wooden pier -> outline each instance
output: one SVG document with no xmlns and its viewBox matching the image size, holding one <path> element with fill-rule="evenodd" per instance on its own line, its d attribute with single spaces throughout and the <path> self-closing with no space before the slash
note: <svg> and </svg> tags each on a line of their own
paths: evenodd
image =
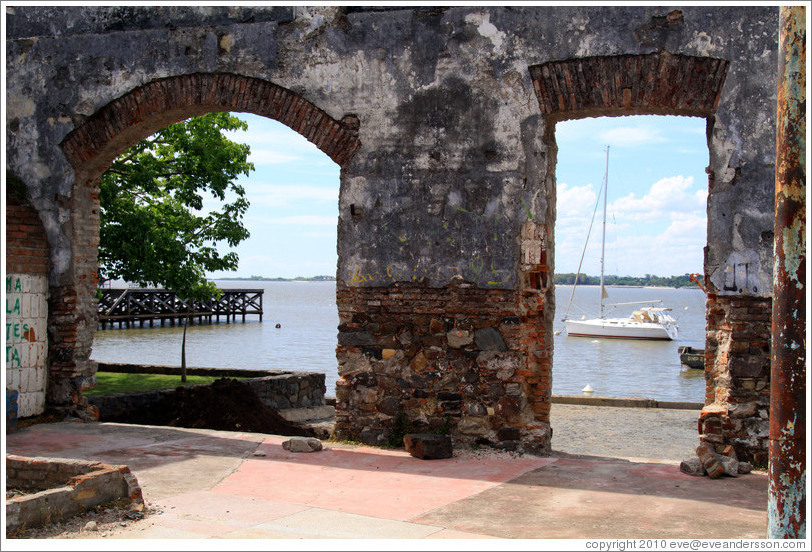
<svg viewBox="0 0 812 552">
<path fill-rule="evenodd" d="M 247 315 L 258 315 L 261 322 L 263 313 L 263 289 L 234 289 L 222 290 L 219 300 L 213 297 L 209 300 L 192 302 L 178 298 L 175 292 L 164 289 L 151 289 L 127 288 L 125 289 L 101 289 L 98 307 L 100 327 L 105 330 L 108 324 L 112 327 L 117 323 L 119 327 L 125 326 L 129 328 L 137 323 L 142 327 L 148 323 L 152 328 L 157 320 L 162 327 L 166 322 L 172 325 L 178 324 L 188 317 L 190 322 L 207 323 L 219 322 L 222 315 L 226 322 L 236 321 L 239 315 L 244 323 Z"/>
</svg>

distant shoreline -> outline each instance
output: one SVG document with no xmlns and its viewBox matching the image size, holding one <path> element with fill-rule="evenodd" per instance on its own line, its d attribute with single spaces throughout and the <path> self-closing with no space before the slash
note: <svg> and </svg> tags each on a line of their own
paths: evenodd
<svg viewBox="0 0 812 552">
<path fill-rule="evenodd" d="M 645 285 L 635 285 L 613 284 L 605 284 L 604 287 L 609 288 L 638 289 L 666 289 L 670 290 L 681 289 L 699 289 L 699 287 L 695 285 L 691 286 L 661 286 L 653 285 L 649 286 Z M 578 287 L 600 288 L 600 284 L 578 284 Z M 571 288 L 573 284 L 565 284 L 554 284 L 558 287 L 567 286 Z"/>
<path fill-rule="evenodd" d="M 337 278 L 331 277 L 325 277 L 318 276 L 314 277 L 306 277 L 286 278 L 276 277 L 278 278 L 262 277 L 236 277 L 214 278 L 207 279 L 211 281 L 261 281 L 284 282 L 300 281 L 313 282 L 335 282 Z"/>
<path fill-rule="evenodd" d="M 690 281 L 688 275 L 667 277 L 649 276 L 644 278 L 625 276 L 621 277 L 615 276 L 607 276 L 605 283 L 605 287 L 619 288 L 676 289 L 686 288 L 691 289 L 701 289 L 694 282 Z M 210 281 L 220 280 L 224 281 L 291 282 L 295 281 L 336 282 L 337 277 L 329 275 L 320 275 L 309 277 L 286 278 L 282 277 L 267 277 L 256 275 L 246 277 L 232 277 L 206 278 Z M 555 274 L 555 286 L 573 286 L 573 274 Z M 600 285 L 595 277 L 581 275 L 581 281 L 578 285 L 584 287 L 596 287 Z"/>
<path fill-rule="evenodd" d="M 210 281 L 247 281 L 270 282 L 336 282 L 336 278 L 318 277 L 313 277 L 307 278 L 303 277 L 291 278 L 283 278 L 279 277 L 275 278 L 265 277 L 258 278 L 244 277 L 232 277 L 228 278 L 211 278 Z M 658 286 L 611 284 L 606 284 L 605 287 L 610 288 L 639 289 L 699 289 L 697 285 L 689 286 Z M 579 287 L 599 288 L 600 284 L 579 284 Z M 573 284 L 562 283 L 555 286 L 572 286 Z"/>
</svg>

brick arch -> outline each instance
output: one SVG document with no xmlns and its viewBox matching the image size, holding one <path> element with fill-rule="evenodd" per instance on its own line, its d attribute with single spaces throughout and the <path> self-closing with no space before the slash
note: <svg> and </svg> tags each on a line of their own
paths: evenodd
<svg viewBox="0 0 812 552">
<path fill-rule="evenodd" d="M 131 91 L 107 104 L 67 135 L 60 145 L 67 160 L 75 170 L 72 195 L 69 200 L 71 215 L 65 230 L 69 232 L 72 251 L 70 265 L 50 289 L 51 303 L 58 307 L 49 318 L 49 369 L 48 386 L 49 402 L 54 408 L 67 410 L 84 418 L 98 415 L 81 394 L 81 390 L 93 384 L 96 365 L 90 358 L 93 338 L 98 320 L 97 306 L 99 222 L 98 178 L 114 159 L 133 144 L 166 126 L 193 116 L 218 111 L 247 112 L 275 119 L 301 134 L 342 167 L 346 166 L 361 145 L 357 136 L 358 118 L 348 114 L 339 122 L 296 93 L 264 80 L 231 74 L 217 73 L 184 75 L 156 80 Z"/>
<path fill-rule="evenodd" d="M 106 105 L 65 138 L 61 146 L 71 165 L 76 168 L 103 170 L 119 154 L 136 141 L 152 134 L 161 128 L 189 117 L 215 111 L 249 112 L 277 120 L 302 135 L 343 168 L 361 145 L 357 135 L 357 119 L 349 115 L 339 122 L 298 94 L 265 80 L 225 73 L 203 74 L 198 73 L 155 80 L 129 92 Z"/>
<path fill-rule="evenodd" d="M 631 114 L 688 115 L 708 117 L 716 110 L 729 64 L 728 60 L 706 57 L 697 57 L 659 52 L 650 54 L 589 57 L 549 62 L 529 67 L 542 114 L 554 121 L 577 118 Z"/>
<path fill-rule="evenodd" d="M 528 67 L 541 112 L 547 122 L 544 140 L 553 152 L 557 151 L 554 134 L 555 122 L 590 117 L 632 115 L 678 115 L 711 117 L 717 107 L 729 63 L 722 59 L 671 54 L 666 51 L 653 54 L 601 56 L 552 61 Z M 530 395 L 540 419 L 549 423 L 549 397 L 551 393 L 553 347 L 552 330 L 552 312 L 545 311 L 536 304 L 554 304 L 554 287 L 548 284 L 554 259 L 553 228 L 555 216 L 553 211 L 546 226 L 527 224 L 522 233 L 521 254 L 524 260 L 520 267 L 520 280 L 522 288 L 522 309 L 529 313 L 542 313 L 547 334 L 543 343 L 534 344 L 544 361 L 536 363 L 537 381 Z M 555 183 L 555 163 L 549 163 L 545 181 Z"/>
<path fill-rule="evenodd" d="M 674 115 L 704 117 L 712 128 L 729 66 L 729 60 L 658 52 L 644 55 L 602 56 L 553 61 L 529 67 L 541 113 L 547 121 L 544 141 L 556 152 L 554 128 L 558 121 L 591 117 L 634 115 Z M 769 366 L 769 343 L 761 336 L 769 336 L 770 300 L 759 297 L 726 296 L 709 293 L 706 305 L 706 383 L 705 406 L 699 415 L 698 425 L 699 441 L 716 447 L 717 451 L 727 445 L 733 445 L 739 458 L 761 465 L 767 465 L 767 451 L 763 436 L 752 436 L 753 419 L 762 413 L 749 417 L 733 413 L 736 409 L 761 408 L 763 396 L 762 387 L 769 389 L 769 379 L 759 375 L 760 366 Z M 535 270 L 543 275 L 547 267 L 543 265 L 522 265 L 524 291 L 535 289 L 533 285 L 524 282 L 531 281 Z M 552 378 L 552 363 L 542 363 L 540 378 Z M 548 165 L 547 182 L 555 182 L 555 163 Z M 750 378 L 756 389 L 746 389 L 737 379 Z M 714 173 L 709 171 L 709 202 L 713 191 Z M 529 255 L 533 250 L 522 244 L 523 255 Z M 748 332 L 739 332 L 737 328 L 748 327 Z M 746 355 L 731 351 L 747 351 Z M 709 131 L 708 140 L 715 140 Z"/>
</svg>

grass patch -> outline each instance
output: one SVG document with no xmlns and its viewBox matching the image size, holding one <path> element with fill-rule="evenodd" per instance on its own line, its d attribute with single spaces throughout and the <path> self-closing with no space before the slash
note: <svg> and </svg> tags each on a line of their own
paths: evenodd
<svg viewBox="0 0 812 552">
<path fill-rule="evenodd" d="M 97 386 L 82 391 L 84 396 L 100 396 L 123 393 L 135 393 L 163 389 L 173 389 L 180 386 L 186 386 L 202 384 L 209 384 L 221 377 L 217 376 L 208 376 L 188 375 L 185 383 L 181 382 L 181 375 L 124 373 L 114 372 L 96 372 Z"/>
</svg>

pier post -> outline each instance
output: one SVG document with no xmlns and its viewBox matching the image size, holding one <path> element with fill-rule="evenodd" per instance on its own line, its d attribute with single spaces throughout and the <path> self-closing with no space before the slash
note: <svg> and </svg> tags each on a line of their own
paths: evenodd
<svg viewBox="0 0 812 552">
<path fill-rule="evenodd" d="M 195 304 L 178 300 L 172 291 L 167 294 L 167 290 L 129 290 L 120 296 L 128 300 L 119 304 L 115 310 L 99 305 L 99 327 L 105 330 L 109 322 L 111 327 L 127 328 L 144 327 L 148 323 L 150 328 L 155 327 L 157 320 L 162 328 L 167 322 L 171 326 L 187 322 L 193 324 L 212 324 L 216 318 L 219 324 L 221 315 L 226 317 L 226 323 L 236 322 L 238 314 L 242 316 L 242 323 L 246 322 L 248 314 L 254 313 L 259 315 L 262 321 L 262 304 L 263 290 L 233 290 L 224 294 L 224 299 Z M 251 308 L 257 305 L 257 297 L 259 305 L 258 311 Z M 165 301 L 158 296 L 169 297 Z M 133 309 L 132 304 L 136 304 L 137 308 Z"/>
</svg>

